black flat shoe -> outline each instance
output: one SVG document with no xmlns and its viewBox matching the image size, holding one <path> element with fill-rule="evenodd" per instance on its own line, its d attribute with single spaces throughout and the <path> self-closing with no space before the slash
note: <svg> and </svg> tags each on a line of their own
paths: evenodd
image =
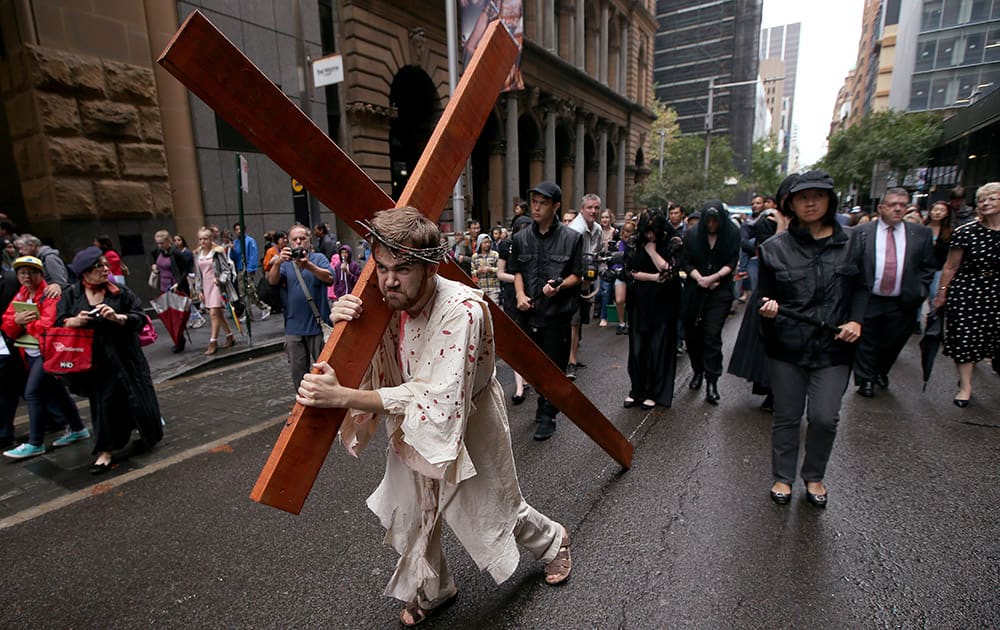
<svg viewBox="0 0 1000 630">
<path fill-rule="evenodd" d="M 874 384 L 870 381 L 865 381 L 860 384 L 857 391 L 859 395 L 867 398 L 871 398 L 875 396 Z"/>
<path fill-rule="evenodd" d="M 689 389 L 694 390 L 698 390 L 701 388 L 703 380 L 703 372 L 697 372 L 693 374 L 693 375 L 689 383 Z"/>
<path fill-rule="evenodd" d="M 523 403 L 525 399 L 525 395 L 523 393 L 520 395 L 515 394 L 511 396 L 512 404 L 515 405 L 519 405 Z"/>
<path fill-rule="evenodd" d="M 954 401 L 953 402 L 956 407 L 963 408 L 963 409 L 967 407 L 969 403 L 969 400 L 964 400 L 956 398 L 952 400 Z"/>
<path fill-rule="evenodd" d="M 772 489 L 770 492 L 770 495 L 773 502 L 780 505 L 785 505 L 789 503 L 791 499 L 791 492 L 788 493 L 776 491 Z"/>
<path fill-rule="evenodd" d="M 822 494 L 816 494 L 812 493 L 807 490 L 806 494 L 806 498 L 809 503 L 818 508 L 824 509 L 827 507 L 828 499 L 828 493 Z"/>
<path fill-rule="evenodd" d="M 774 401 L 773 394 L 768 394 L 763 401 L 760 406 L 761 410 L 766 412 L 773 413 L 774 409 Z"/>
<path fill-rule="evenodd" d="M 874 382 L 876 385 L 882 389 L 887 389 L 889 386 L 889 380 L 887 376 L 880 374 L 875 377 Z"/>
<path fill-rule="evenodd" d="M 90 473 L 95 475 L 105 473 L 112 469 L 112 462 L 101 464 L 96 462 L 96 461 L 90 465 L 89 468 Z"/>
<path fill-rule="evenodd" d="M 631 408 L 635 406 L 636 402 L 633 398 L 629 397 L 627 397 L 623 402 L 623 407 L 626 408 Z"/>
<path fill-rule="evenodd" d="M 649 401 L 643 401 L 640 405 L 641 409 L 646 410 L 651 410 L 655 408 L 656 404 L 655 402 L 650 403 Z"/>
<path fill-rule="evenodd" d="M 706 383 L 706 402 L 713 405 L 717 405 L 720 399 L 716 383 L 711 381 Z"/>
</svg>

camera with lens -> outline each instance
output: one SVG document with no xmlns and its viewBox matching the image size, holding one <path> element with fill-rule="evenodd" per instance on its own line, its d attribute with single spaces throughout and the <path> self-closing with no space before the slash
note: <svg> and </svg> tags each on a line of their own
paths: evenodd
<svg viewBox="0 0 1000 630">
<path fill-rule="evenodd" d="M 308 251 L 304 248 L 300 247 L 297 247 L 292 249 L 290 254 L 292 259 L 305 259 L 308 255 Z"/>
</svg>

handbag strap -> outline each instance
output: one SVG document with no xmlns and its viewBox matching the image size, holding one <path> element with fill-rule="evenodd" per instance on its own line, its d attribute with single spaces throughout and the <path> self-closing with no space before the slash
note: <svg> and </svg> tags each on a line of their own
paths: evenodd
<svg viewBox="0 0 1000 630">
<path fill-rule="evenodd" d="M 300 288 L 301 288 L 317 323 L 322 330 L 323 322 L 321 316 L 312 296 L 306 288 L 303 276 L 299 268 L 299 266 L 292 262 L 292 266 L 298 279 Z"/>
</svg>

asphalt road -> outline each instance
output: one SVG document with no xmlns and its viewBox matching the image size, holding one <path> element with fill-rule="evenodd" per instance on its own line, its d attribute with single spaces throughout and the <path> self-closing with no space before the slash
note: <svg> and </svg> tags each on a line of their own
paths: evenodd
<svg viewBox="0 0 1000 630">
<path fill-rule="evenodd" d="M 568 421 L 560 422 L 555 438 L 541 444 L 532 440 L 534 395 L 509 415 L 522 489 L 531 504 L 567 525 L 573 538 L 574 573 L 563 587 L 546 587 L 538 564 L 525 554 L 517 574 L 500 586 L 476 569 L 449 532 L 445 545 L 461 593 L 455 604 L 423 626 L 447 628 L 993 628 L 1000 627 L 1000 492 L 1000 380 L 984 366 L 977 368 L 974 404 L 962 411 L 951 404 L 954 370 L 942 357 L 926 394 L 920 391 L 915 337 L 891 375 L 891 388 L 870 401 L 848 391 L 827 480 L 831 507 L 822 512 L 803 502 L 801 484 L 790 506 L 776 506 L 768 499 L 770 416 L 758 410 L 747 384 L 730 376 L 721 380 L 722 405 L 713 408 L 685 387 L 691 370 L 680 360 L 674 408 L 650 412 L 620 407 L 627 388 L 626 339 L 592 325 L 586 329 L 581 359 L 589 364 L 576 382 L 636 445 L 634 467 L 625 473 Z M 203 452 L 88 490 L 91 496 L 1 530 L 0 627 L 395 628 L 400 604 L 380 595 L 395 565 L 395 552 L 381 544 L 383 531 L 363 502 L 382 476 L 384 437 L 356 460 L 335 446 L 301 515 L 291 516 L 246 498 L 280 428 L 271 424 Z M 275 400 L 251 398 L 228 412 L 273 417 Z M 237 367 L 241 379 L 265 378 L 274 363 L 263 361 Z M 727 356 L 739 322 L 727 324 Z M 510 393 L 510 371 L 502 365 L 498 373 Z M 203 377 L 224 381 L 225 371 Z"/>
</svg>

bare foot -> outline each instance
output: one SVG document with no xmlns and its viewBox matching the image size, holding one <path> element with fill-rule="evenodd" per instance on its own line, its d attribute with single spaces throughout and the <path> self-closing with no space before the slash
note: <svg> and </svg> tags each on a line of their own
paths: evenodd
<svg viewBox="0 0 1000 630">
<path fill-rule="evenodd" d="M 827 491 L 822 481 L 817 481 L 815 482 L 807 482 L 806 485 L 807 491 L 812 494 L 819 495 L 825 495 Z"/>
</svg>

